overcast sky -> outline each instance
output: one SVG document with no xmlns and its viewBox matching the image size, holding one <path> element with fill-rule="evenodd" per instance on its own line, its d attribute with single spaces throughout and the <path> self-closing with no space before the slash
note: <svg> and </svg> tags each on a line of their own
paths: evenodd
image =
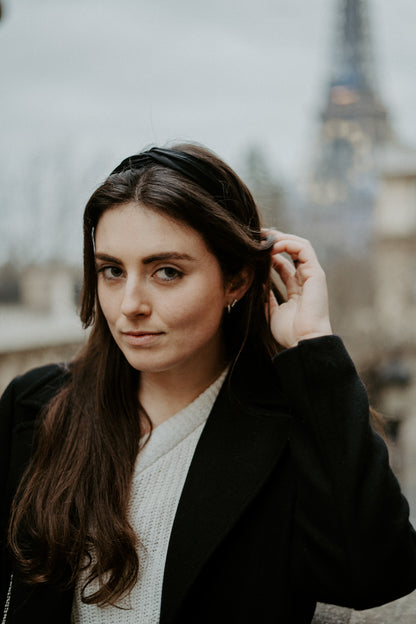
<svg viewBox="0 0 416 624">
<path fill-rule="evenodd" d="M 207 144 L 238 169 L 249 145 L 262 145 L 278 176 L 293 182 L 304 170 L 312 151 L 311 147 L 329 73 L 336 0 L 114 0 L 4 0 L 5 14 L 0 26 L 0 191 L 10 185 L 10 172 L 46 160 L 72 162 L 73 175 L 81 180 L 93 160 L 96 165 L 85 180 L 85 199 L 100 179 L 122 158 L 152 143 L 161 144 L 187 139 Z M 400 135 L 416 146 L 416 2 L 412 0 L 369 0 L 379 88 Z M 4 213 L 4 200 L 0 209 Z"/>
</svg>

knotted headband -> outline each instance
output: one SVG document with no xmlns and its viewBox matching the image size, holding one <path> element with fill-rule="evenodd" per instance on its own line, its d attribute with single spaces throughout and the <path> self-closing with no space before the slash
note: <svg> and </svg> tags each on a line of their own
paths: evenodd
<svg viewBox="0 0 416 624">
<path fill-rule="evenodd" d="M 226 185 L 219 180 L 214 168 L 207 163 L 196 157 L 190 154 L 170 149 L 153 148 L 145 152 L 125 158 L 112 172 L 111 175 L 123 172 L 129 170 L 138 170 L 153 162 L 174 170 L 185 176 L 200 186 L 219 201 L 226 199 L 227 193 Z"/>
<path fill-rule="evenodd" d="M 116 174 L 131 170 L 138 170 L 152 163 L 157 163 L 180 173 L 201 187 L 229 212 L 235 215 L 241 223 L 245 223 L 245 217 L 239 214 L 242 206 L 246 206 L 246 198 L 237 185 L 233 190 L 213 165 L 191 154 L 177 150 L 158 148 L 154 147 L 147 151 L 126 158 L 112 171 L 110 175 Z M 255 239 L 262 240 L 266 243 L 264 250 L 268 251 L 273 245 L 274 241 L 268 235 L 264 241 L 264 236 L 255 227 Z M 235 196 L 235 192 L 240 195 L 240 202 Z M 251 216 L 248 225 L 250 226 L 253 219 Z M 237 203 L 241 208 L 236 210 Z"/>
</svg>

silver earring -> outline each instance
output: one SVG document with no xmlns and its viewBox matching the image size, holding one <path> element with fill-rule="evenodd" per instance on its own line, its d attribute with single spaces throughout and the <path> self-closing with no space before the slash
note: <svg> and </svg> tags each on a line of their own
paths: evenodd
<svg viewBox="0 0 416 624">
<path fill-rule="evenodd" d="M 232 309 L 233 307 L 234 309 L 234 307 L 238 301 L 237 299 L 234 299 L 231 304 L 228 304 L 227 307 L 228 314 L 230 314 Z"/>
</svg>

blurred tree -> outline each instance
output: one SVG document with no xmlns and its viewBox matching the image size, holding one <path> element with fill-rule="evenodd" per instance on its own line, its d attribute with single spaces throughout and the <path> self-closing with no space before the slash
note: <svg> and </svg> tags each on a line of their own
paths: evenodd
<svg viewBox="0 0 416 624">
<path fill-rule="evenodd" d="M 288 222 L 286 202 L 286 194 L 283 186 L 276 176 L 272 171 L 262 148 L 257 145 L 253 145 L 248 150 L 244 162 L 244 173 L 243 177 L 254 197 L 262 216 L 263 225 L 270 227 L 272 226 L 282 230 L 287 230 L 289 225 Z"/>
<path fill-rule="evenodd" d="M 14 263 L 11 261 L 1 267 L 0 282 L 0 304 L 15 304 L 20 302 L 20 274 Z"/>
<path fill-rule="evenodd" d="M 3 0 L 0 0 L 0 21 L 5 19 L 7 13 L 9 8 L 8 3 Z"/>
</svg>

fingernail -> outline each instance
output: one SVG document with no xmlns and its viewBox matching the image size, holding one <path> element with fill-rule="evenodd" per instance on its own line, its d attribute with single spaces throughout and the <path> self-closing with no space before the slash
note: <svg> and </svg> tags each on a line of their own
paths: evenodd
<svg viewBox="0 0 416 624">
<path fill-rule="evenodd" d="M 275 243 L 278 239 L 277 235 L 275 234 L 268 234 L 265 239 L 264 242 L 266 245 L 271 245 Z"/>
</svg>

